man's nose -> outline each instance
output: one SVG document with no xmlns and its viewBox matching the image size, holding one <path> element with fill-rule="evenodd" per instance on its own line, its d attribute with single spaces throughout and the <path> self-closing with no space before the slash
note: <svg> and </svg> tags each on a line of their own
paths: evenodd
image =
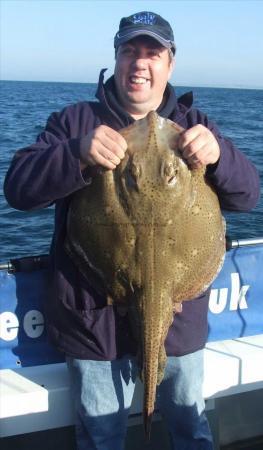
<svg viewBox="0 0 263 450">
<path fill-rule="evenodd" d="M 138 57 L 134 59 L 134 64 L 137 68 L 142 69 L 146 68 L 147 63 L 145 58 L 144 58 L 140 56 L 138 56 Z"/>
</svg>

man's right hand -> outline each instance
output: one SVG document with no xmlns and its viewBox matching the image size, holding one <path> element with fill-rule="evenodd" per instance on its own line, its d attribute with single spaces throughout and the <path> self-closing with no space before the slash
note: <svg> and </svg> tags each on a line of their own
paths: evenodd
<svg viewBox="0 0 263 450">
<path fill-rule="evenodd" d="M 116 131 L 109 127 L 104 125 L 101 125 L 88 133 L 88 144 L 86 148 L 81 150 L 80 155 L 80 167 L 82 171 L 88 166 L 99 165 L 107 169 L 114 170 L 124 157 L 127 149 L 127 144 L 124 138 Z"/>
</svg>

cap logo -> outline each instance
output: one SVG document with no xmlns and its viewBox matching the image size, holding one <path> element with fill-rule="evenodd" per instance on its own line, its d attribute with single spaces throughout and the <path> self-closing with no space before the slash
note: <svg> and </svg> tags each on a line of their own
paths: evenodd
<svg viewBox="0 0 263 450">
<path fill-rule="evenodd" d="M 132 20 L 134 24 L 141 24 L 150 25 L 154 25 L 156 18 L 155 14 L 149 12 L 145 12 L 145 13 L 134 14 Z"/>
</svg>

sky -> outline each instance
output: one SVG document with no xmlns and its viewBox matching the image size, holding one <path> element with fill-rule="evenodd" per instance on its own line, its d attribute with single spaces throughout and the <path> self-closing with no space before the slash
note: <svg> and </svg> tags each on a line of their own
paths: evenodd
<svg viewBox="0 0 263 450">
<path fill-rule="evenodd" d="M 263 88 L 263 0 L 145 0 L 115 0 L 0 0 L 1 9 L 0 14 L 1 41 L 0 52 L 0 76 L 4 80 L 56 81 L 79 82 L 97 82 L 99 72 L 102 67 L 108 68 L 108 76 L 112 74 L 114 67 L 113 38 L 118 29 L 120 19 L 133 13 L 145 10 L 156 12 L 168 20 L 173 28 L 177 47 L 176 66 L 170 82 L 176 85 L 193 86 L 213 86 Z"/>
</svg>

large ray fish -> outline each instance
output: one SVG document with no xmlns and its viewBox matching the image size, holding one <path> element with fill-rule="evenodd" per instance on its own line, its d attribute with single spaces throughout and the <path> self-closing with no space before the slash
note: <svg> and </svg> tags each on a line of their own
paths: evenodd
<svg viewBox="0 0 263 450">
<path fill-rule="evenodd" d="M 156 112 L 150 112 L 148 116 L 119 131 L 127 141 L 128 147 L 125 157 L 115 170 L 102 171 L 94 177 L 90 185 L 74 194 L 68 214 L 66 248 L 72 259 L 84 275 L 90 276 L 91 271 L 96 275 L 93 281 L 99 280 L 97 287 L 107 292 L 109 300 L 118 305 L 126 305 L 134 335 L 138 342 L 139 352 L 138 356 L 144 385 L 144 421 L 146 433 L 149 437 L 157 385 L 161 382 L 166 362 L 164 343 L 175 312 L 180 309 L 181 301 L 192 299 L 206 290 L 218 273 L 223 263 L 225 251 L 225 228 L 217 196 L 205 178 L 205 169 L 190 170 L 177 149 L 178 138 L 183 129 L 171 121 L 160 117 Z"/>
</svg>

